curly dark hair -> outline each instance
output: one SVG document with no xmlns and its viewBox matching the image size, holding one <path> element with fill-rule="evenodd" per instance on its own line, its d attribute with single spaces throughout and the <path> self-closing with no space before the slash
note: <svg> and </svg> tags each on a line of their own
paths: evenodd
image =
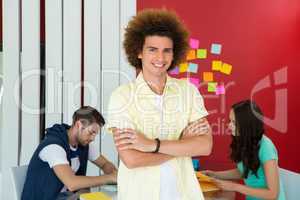
<svg viewBox="0 0 300 200">
<path fill-rule="evenodd" d="M 231 148 L 231 153 L 230 157 L 235 163 L 242 162 L 244 166 L 243 178 L 247 178 L 250 170 L 257 176 L 257 171 L 260 165 L 259 156 L 260 141 L 264 133 L 263 113 L 256 103 L 250 100 L 245 100 L 235 104 L 231 106 L 235 116 L 235 124 L 236 128 L 235 136 L 232 136 L 232 142 L 230 146 Z"/>
<path fill-rule="evenodd" d="M 173 11 L 169 11 L 165 9 L 147 9 L 138 13 L 128 24 L 125 30 L 125 38 L 123 44 L 125 51 L 128 60 L 131 65 L 138 69 L 142 69 L 142 65 L 141 61 L 138 57 L 138 54 L 142 51 L 146 36 L 165 36 L 169 38 L 173 41 L 173 60 L 168 70 L 170 70 L 176 66 L 179 62 L 183 60 L 189 47 L 188 44 L 188 37 L 189 33 L 183 23 Z"/>
</svg>

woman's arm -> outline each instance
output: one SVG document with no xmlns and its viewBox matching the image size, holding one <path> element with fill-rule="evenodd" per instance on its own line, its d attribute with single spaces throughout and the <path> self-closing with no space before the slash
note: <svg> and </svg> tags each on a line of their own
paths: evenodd
<svg viewBox="0 0 300 200">
<path fill-rule="evenodd" d="M 231 181 L 219 180 L 215 179 L 214 181 L 218 186 L 219 187 L 224 190 L 235 191 L 241 193 L 245 195 L 251 196 L 263 199 L 277 199 L 279 192 L 279 177 L 277 161 L 275 160 L 270 160 L 265 162 L 264 167 L 267 188 L 254 188 L 244 185 L 236 183 Z"/>
<path fill-rule="evenodd" d="M 202 173 L 211 177 L 219 179 L 228 180 L 237 180 L 242 179 L 242 175 L 236 167 L 235 169 L 233 169 L 222 171 L 214 171 L 208 170 L 202 171 Z"/>
</svg>

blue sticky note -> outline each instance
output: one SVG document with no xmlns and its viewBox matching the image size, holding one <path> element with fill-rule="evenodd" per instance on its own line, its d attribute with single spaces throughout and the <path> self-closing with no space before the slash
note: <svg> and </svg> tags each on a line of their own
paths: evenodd
<svg viewBox="0 0 300 200">
<path fill-rule="evenodd" d="M 193 63 L 189 63 L 188 68 L 187 72 L 188 70 L 188 72 L 197 73 L 198 71 L 198 64 Z"/>
<path fill-rule="evenodd" d="M 211 53 L 214 54 L 221 54 L 222 45 L 221 44 L 217 44 L 213 43 L 211 46 Z"/>
</svg>

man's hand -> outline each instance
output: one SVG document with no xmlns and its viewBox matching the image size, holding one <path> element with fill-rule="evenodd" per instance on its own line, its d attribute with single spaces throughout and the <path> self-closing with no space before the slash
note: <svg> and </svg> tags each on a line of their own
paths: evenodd
<svg viewBox="0 0 300 200">
<path fill-rule="evenodd" d="M 185 138 L 195 136 L 203 135 L 209 132 L 210 130 L 210 126 L 207 120 L 202 118 L 198 120 L 191 123 L 184 129 L 182 133 L 182 137 L 180 138 Z"/>
<path fill-rule="evenodd" d="M 117 170 L 115 166 L 107 159 L 102 155 L 101 155 L 94 161 L 93 162 L 94 164 L 98 166 L 98 167 L 102 169 L 102 171 L 106 174 L 110 174 L 114 172 L 117 172 Z"/>
<path fill-rule="evenodd" d="M 118 149 L 120 150 L 133 149 L 143 152 L 151 152 L 155 150 L 156 146 L 156 141 L 151 139 L 146 138 L 143 134 L 138 132 L 135 130 L 129 128 L 121 129 L 117 129 L 117 128 L 113 130 L 113 131 L 115 143 Z"/>
<path fill-rule="evenodd" d="M 116 171 L 110 174 L 105 175 L 108 176 L 108 182 L 105 184 L 116 183 L 117 183 L 117 172 Z"/>
</svg>

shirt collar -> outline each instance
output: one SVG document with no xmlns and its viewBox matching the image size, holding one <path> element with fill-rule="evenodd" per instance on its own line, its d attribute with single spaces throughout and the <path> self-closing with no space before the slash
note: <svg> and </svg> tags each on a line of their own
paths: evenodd
<svg viewBox="0 0 300 200">
<path fill-rule="evenodd" d="M 156 95 L 158 94 L 154 93 L 145 80 L 143 76 L 142 70 L 138 75 L 136 79 L 136 83 L 141 90 L 143 94 L 151 94 Z M 174 91 L 175 88 L 174 87 L 176 83 L 173 79 L 174 78 L 170 77 L 167 73 L 166 77 L 167 76 L 166 84 L 164 90 L 163 95 L 168 94 L 170 92 Z"/>
</svg>

